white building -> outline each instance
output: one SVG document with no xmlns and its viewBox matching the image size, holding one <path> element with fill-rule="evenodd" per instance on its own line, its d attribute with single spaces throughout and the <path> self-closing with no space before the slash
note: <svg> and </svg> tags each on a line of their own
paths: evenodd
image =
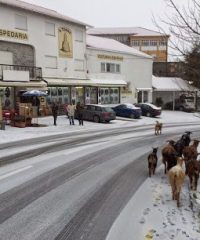
<svg viewBox="0 0 200 240">
<path fill-rule="evenodd" d="M 80 81 L 87 85 L 85 62 L 86 40 L 86 24 L 76 20 L 69 18 L 51 10 L 23 2 L 14 0 L 0 0 L 0 14 L 1 18 L 0 25 L 0 87 L 7 87 L 11 93 L 9 97 L 14 99 L 14 102 L 18 100 L 19 90 L 26 90 L 30 88 L 43 88 L 48 84 L 50 92 L 49 98 L 53 97 L 61 103 L 66 103 L 70 101 L 71 94 L 76 89 L 68 87 L 71 86 L 75 87 Z"/>
<path fill-rule="evenodd" d="M 119 99 L 120 102 L 137 102 L 152 101 L 152 57 L 133 48 L 127 46 L 115 40 L 99 37 L 87 35 L 87 64 L 88 76 L 93 82 L 97 84 L 101 87 L 100 94 L 99 103 L 117 103 L 117 93 L 120 92 Z"/>
<path fill-rule="evenodd" d="M 92 36 L 88 36 L 86 41 L 86 29 L 88 25 L 84 23 L 62 15 L 55 11 L 16 0 L 0 0 L 0 14 L 1 18 L 0 25 L 0 89 L 3 90 L 3 108 L 12 108 L 17 106 L 19 102 L 28 101 L 22 97 L 22 92 L 33 88 L 47 90 L 49 94 L 47 98 L 47 102 L 56 101 L 63 105 L 68 103 L 73 100 L 85 103 L 110 103 L 151 101 L 152 97 L 151 95 L 152 57 L 135 49 L 129 47 L 111 39 L 106 39 Z"/>
</svg>

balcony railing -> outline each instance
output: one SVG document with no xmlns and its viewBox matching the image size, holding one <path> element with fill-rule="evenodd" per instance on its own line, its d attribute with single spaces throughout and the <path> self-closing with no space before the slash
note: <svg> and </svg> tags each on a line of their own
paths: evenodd
<svg viewBox="0 0 200 240">
<path fill-rule="evenodd" d="M 28 71 L 29 73 L 29 78 L 33 80 L 38 80 L 42 79 L 42 68 L 38 67 L 25 66 L 17 65 L 12 65 L 0 64 L 0 79 L 3 79 L 3 70 L 7 70 L 24 71 Z"/>
</svg>

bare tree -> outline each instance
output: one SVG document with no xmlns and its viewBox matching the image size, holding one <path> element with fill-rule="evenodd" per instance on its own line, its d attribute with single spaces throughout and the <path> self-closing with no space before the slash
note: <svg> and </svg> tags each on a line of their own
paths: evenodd
<svg viewBox="0 0 200 240">
<path fill-rule="evenodd" d="M 191 48 L 196 45 L 200 45 L 200 0 L 188 0 L 187 5 L 181 5 L 181 6 L 177 3 L 178 1 L 180 5 L 180 1 L 170 0 L 164 0 L 166 3 L 166 7 L 167 11 L 165 12 L 164 16 L 160 17 L 157 19 L 153 15 L 153 21 L 156 26 L 160 32 L 166 32 L 161 25 L 165 25 L 168 29 L 169 33 L 171 37 L 169 40 L 169 48 L 175 50 L 176 54 L 173 56 L 183 56 L 187 55 Z"/>
</svg>

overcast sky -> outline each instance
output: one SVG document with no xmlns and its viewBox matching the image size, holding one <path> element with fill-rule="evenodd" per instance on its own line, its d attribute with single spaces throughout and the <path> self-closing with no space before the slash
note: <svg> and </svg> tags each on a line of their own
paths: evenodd
<svg viewBox="0 0 200 240">
<path fill-rule="evenodd" d="M 169 12 L 171 9 L 167 8 L 165 0 L 23 0 L 26 2 L 32 3 L 38 5 L 51 9 L 55 10 L 60 13 L 65 15 L 76 19 L 86 23 L 95 27 L 142 27 L 154 30 L 157 30 L 152 20 L 152 15 L 157 16 L 163 17 L 165 12 Z M 188 0 L 173 0 L 180 6 L 187 3 Z"/>
</svg>

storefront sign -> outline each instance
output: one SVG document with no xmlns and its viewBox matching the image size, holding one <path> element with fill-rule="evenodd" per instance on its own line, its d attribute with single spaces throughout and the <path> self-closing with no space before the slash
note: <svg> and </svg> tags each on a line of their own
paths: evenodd
<svg viewBox="0 0 200 240">
<path fill-rule="evenodd" d="M 0 37 L 4 37 L 17 39 L 22 40 L 28 40 L 28 35 L 26 33 L 13 31 L 8 30 L 4 29 L 0 29 Z"/>
<path fill-rule="evenodd" d="M 98 54 L 97 57 L 101 59 L 107 59 L 112 60 L 123 61 L 123 57 L 119 56 L 108 55 L 102 54 Z"/>
</svg>

